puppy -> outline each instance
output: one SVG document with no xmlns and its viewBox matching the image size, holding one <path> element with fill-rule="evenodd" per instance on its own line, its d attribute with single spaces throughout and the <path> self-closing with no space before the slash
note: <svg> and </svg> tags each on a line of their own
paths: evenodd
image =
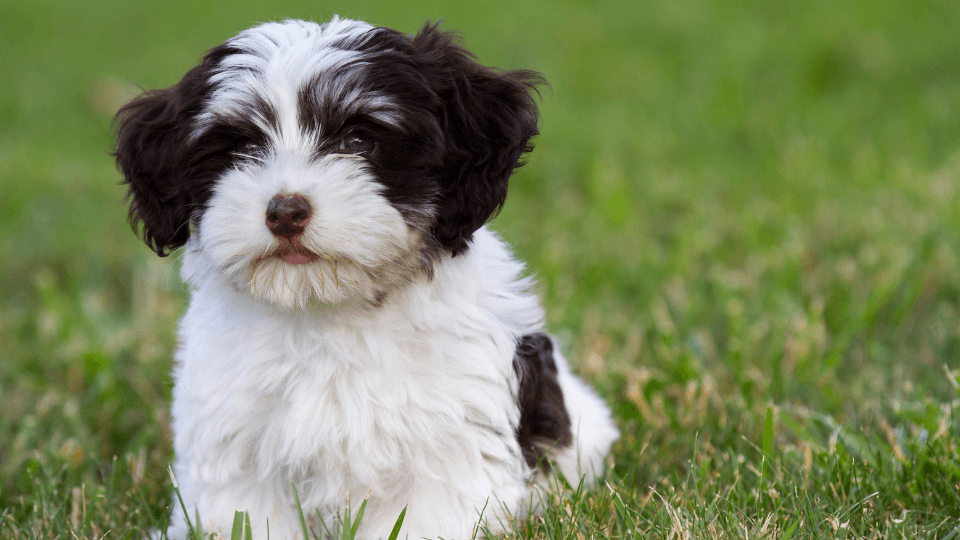
<svg viewBox="0 0 960 540">
<path fill-rule="evenodd" d="M 147 92 L 119 110 L 116 158 L 131 195 L 130 217 L 148 245 L 163 257 L 183 245 L 182 277 L 192 288 L 190 305 L 180 324 L 173 390 L 174 470 L 190 519 L 199 513 L 203 530 L 228 530 L 236 510 L 249 511 L 256 538 L 298 538 L 300 529 L 293 486 L 311 526 L 332 521 L 348 499 L 369 498 L 358 535 L 367 538 L 387 537 L 405 507 L 401 537 L 471 538 L 480 522 L 497 532 L 535 504 L 536 489 L 555 466 L 571 481 L 593 480 L 618 433 L 603 402 L 577 378 L 543 329 L 543 312 L 522 267 L 499 238 L 484 225 L 505 201 L 509 178 L 537 132 L 536 88 L 543 80 L 531 71 L 499 71 L 479 65 L 453 35 L 428 24 L 415 36 L 336 17 L 323 25 L 295 20 L 256 26 L 214 48 L 172 88 Z M 171 538 L 186 537 L 186 519 L 177 507 L 168 532 Z"/>
</svg>

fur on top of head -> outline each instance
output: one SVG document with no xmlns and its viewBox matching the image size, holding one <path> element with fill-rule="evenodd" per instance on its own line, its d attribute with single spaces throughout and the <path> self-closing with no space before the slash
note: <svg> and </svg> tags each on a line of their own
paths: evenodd
<svg viewBox="0 0 960 540">
<path fill-rule="evenodd" d="M 295 307 L 310 301 L 339 302 L 356 295 L 375 296 L 392 283 L 426 271 L 445 253 L 455 256 L 467 249 L 474 232 L 493 216 L 505 201 L 509 178 L 537 132 L 538 112 L 534 96 L 543 79 L 532 71 L 499 71 L 480 65 L 453 34 L 428 23 L 414 36 L 356 21 L 335 18 L 324 24 L 292 20 L 253 27 L 213 49 L 176 86 L 147 92 L 119 110 L 116 158 L 129 190 L 131 223 L 142 224 L 142 238 L 162 257 L 191 240 L 232 283 L 276 304 Z M 277 220 L 294 219 L 296 227 L 278 235 Z"/>
</svg>

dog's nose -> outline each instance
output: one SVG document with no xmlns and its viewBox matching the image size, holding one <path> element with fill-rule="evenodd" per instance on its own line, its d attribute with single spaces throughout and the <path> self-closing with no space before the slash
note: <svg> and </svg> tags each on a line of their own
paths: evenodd
<svg viewBox="0 0 960 540">
<path fill-rule="evenodd" d="M 277 195 L 270 200 L 266 214 L 266 225 L 274 235 L 290 239 L 297 235 L 302 234 L 306 225 L 310 218 L 312 211 L 311 207 L 307 200 L 298 195 Z"/>
</svg>

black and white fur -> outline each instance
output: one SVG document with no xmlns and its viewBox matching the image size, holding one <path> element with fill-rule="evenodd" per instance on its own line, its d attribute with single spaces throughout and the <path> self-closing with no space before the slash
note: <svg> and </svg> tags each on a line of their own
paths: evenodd
<svg viewBox="0 0 960 540">
<path fill-rule="evenodd" d="M 543 81 L 534 71 L 496 71 L 478 64 L 451 34 L 428 24 L 415 36 L 336 17 L 323 25 L 294 20 L 253 27 L 215 48 L 174 87 L 145 93 L 119 111 L 116 157 L 130 191 L 132 222 L 141 223 L 144 240 L 161 256 L 184 245 L 182 276 L 192 287 L 191 305 L 180 323 L 173 401 L 175 475 L 191 517 L 198 510 L 203 530 L 229 529 L 236 509 L 250 512 L 256 538 L 275 538 L 298 538 L 299 525 L 291 484 L 296 485 L 305 515 L 333 517 L 347 500 L 370 496 L 359 534 L 365 538 L 386 537 L 404 506 L 403 536 L 469 539 L 480 521 L 495 530 L 509 527 L 509 517 L 527 511 L 552 464 L 573 480 L 584 474 L 591 482 L 618 434 L 605 404 L 576 377 L 543 330 L 542 310 L 523 269 L 500 239 L 483 225 L 504 204 L 509 178 L 537 132 L 536 86 Z M 184 516 L 177 510 L 168 529 L 171 539 L 186 536 Z"/>
</svg>

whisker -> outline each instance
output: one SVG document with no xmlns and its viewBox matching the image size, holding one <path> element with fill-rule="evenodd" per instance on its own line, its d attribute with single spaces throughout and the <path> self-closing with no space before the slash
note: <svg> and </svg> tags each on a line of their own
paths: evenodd
<svg viewBox="0 0 960 540">
<path fill-rule="evenodd" d="M 321 288 L 321 295 L 325 294 L 325 286 L 324 273 L 322 268 L 321 266 L 320 272 L 318 272 L 320 280 Z"/>
<path fill-rule="evenodd" d="M 234 152 L 233 155 L 239 157 L 251 159 L 261 163 L 266 163 L 265 159 L 262 158 L 258 156 L 236 152 Z"/>
</svg>

